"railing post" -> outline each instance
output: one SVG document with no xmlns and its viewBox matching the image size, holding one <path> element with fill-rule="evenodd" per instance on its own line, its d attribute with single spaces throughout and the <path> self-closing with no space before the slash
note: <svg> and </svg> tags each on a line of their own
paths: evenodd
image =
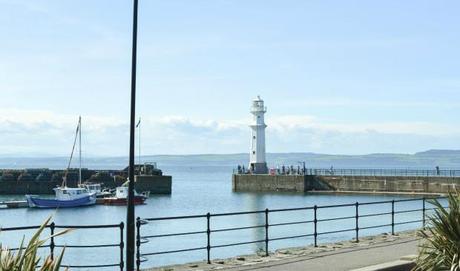
<svg viewBox="0 0 460 271">
<path fill-rule="evenodd" d="M 210 252 L 211 248 L 210 237 L 211 232 L 210 227 L 210 216 L 211 216 L 209 212 L 206 214 L 207 222 L 207 263 L 210 264 L 211 264 L 210 257 Z"/>
<path fill-rule="evenodd" d="M 140 230 L 141 228 L 141 222 L 140 217 L 137 217 L 136 222 L 136 260 L 136 270 L 139 271 L 140 269 L 141 260 L 140 257 L 141 236 Z"/>
<path fill-rule="evenodd" d="M 423 219 L 422 217 L 423 225 L 423 229 L 425 229 L 426 221 L 426 199 L 427 198 L 423 197 L 423 202 L 422 200 L 423 204 L 422 211 Z"/>
<path fill-rule="evenodd" d="M 124 269 L 124 253 L 123 255 L 124 247 L 124 224 L 122 221 L 119 226 L 120 228 L 120 262 L 120 270 L 123 271 Z"/>
<path fill-rule="evenodd" d="M 356 213 L 355 217 L 356 223 L 355 232 L 356 230 L 356 242 L 359 242 L 359 204 L 357 201 L 355 204 L 355 209 Z"/>
<path fill-rule="evenodd" d="M 392 235 L 396 234 L 394 232 L 394 217 L 395 213 L 394 208 L 395 201 L 393 200 L 392 201 L 391 219 L 391 231 Z"/>
<path fill-rule="evenodd" d="M 314 246 L 317 247 L 317 234 L 318 236 L 317 229 L 317 205 L 314 205 L 314 221 L 313 219 L 314 225 Z"/>
<path fill-rule="evenodd" d="M 269 226 L 269 220 L 268 216 L 269 214 L 269 210 L 267 207 L 265 210 L 265 255 L 268 256 L 269 256 L 269 234 L 268 230 Z"/>
<path fill-rule="evenodd" d="M 53 221 L 50 225 L 51 238 L 50 239 L 50 256 L 53 261 L 54 259 L 54 253 L 55 243 L 54 238 L 55 228 L 55 224 Z"/>
</svg>

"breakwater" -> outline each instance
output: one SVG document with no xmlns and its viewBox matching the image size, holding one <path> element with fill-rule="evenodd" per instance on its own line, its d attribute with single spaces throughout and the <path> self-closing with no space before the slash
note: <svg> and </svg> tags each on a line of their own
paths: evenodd
<svg viewBox="0 0 460 271">
<path fill-rule="evenodd" d="M 460 185 L 460 176 L 438 176 L 434 175 L 422 176 L 393 176 L 337 175 L 264 175 L 242 174 L 234 174 L 232 177 L 232 185 L 233 191 L 248 192 L 304 192 L 315 191 L 374 192 L 409 193 L 444 194 L 457 189 Z"/>
<path fill-rule="evenodd" d="M 46 169 L 25 169 L 21 170 L 11 169 L 6 169 L 0 170 L 0 194 L 4 195 L 29 194 L 52 194 L 55 187 L 61 185 L 65 176 L 68 187 L 76 187 L 78 184 L 78 169 L 60 170 L 54 170 Z M 140 191 L 149 191 L 156 194 L 171 194 L 171 188 L 172 176 L 167 176 L 162 174 L 161 170 L 151 168 L 148 172 L 143 172 L 139 166 L 135 180 L 135 188 Z M 121 170 L 100 170 L 82 169 L 82 181 L 90 183 L 100 183 L 105 188 L 114 188 L 121 185 L 127 181 L 127 169 Z"/>
</svg>

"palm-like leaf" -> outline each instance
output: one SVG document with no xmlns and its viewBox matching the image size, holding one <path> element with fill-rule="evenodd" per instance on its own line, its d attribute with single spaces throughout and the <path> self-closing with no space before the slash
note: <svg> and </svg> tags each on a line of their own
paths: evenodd
<svg viewBox="0 0 460 271">
<path fill-rule="evenodd" d="M 421 250 L 416 262 L 417 266 L 413 270 L 422 271 L 436 271 L 441 270 L 460 271 L 460 194 L 458 190 L 454 193 L 449 193 L 447 198 L 449 206 L 448 208 L 443 207 L 439 201 L 435 199 L 429 202 L 435 206 L 435 214 L 428 216 L 428 228 L 419 232 L 424 242 L 420 245 Z"/>
<path fill-rule="evenodd" d="M 44 239 L 40 239 L 40 236 L 51 220 L 51 215 L 39 228 L 31 238 L 25 248 L 23 239 L 19 248 L 14 254 L 10 249 L 4 248 L 0 245 L 0 271 L 35 271 L 39 268 L 41 259 L 38 255 L 38 249 L 46 243 L 50 238 L 62 235 L 70 231 L 70 229 L 59 232 Z M 40 271 L 57 271 L 59 270 L 65 249 L 64 248 L 58 258 L 53 260 L 50 256 L 45 258 L 41 265 Z"/>
</svg>

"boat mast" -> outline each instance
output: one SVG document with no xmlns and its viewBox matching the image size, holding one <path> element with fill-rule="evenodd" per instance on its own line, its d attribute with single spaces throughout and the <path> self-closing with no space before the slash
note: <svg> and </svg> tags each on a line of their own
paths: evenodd
<svg viewBox="0 0 460 271">
<path fill-rule="evenodd" d="M 62 187 L 68 186 L 67 185 L 67 183 L 66 176 L 69 171 L 72 161 L 76 145 L 78 136 L 80 135 L 79 139 L 80 159 L 80 163 L 79 180 L 80 184 L 81 182 L 81 131 L 80 133 L 81 127 L 81 116 L 79 116 L 79 120 L 77 126 L 77 128 L 75 134 L 73 145 L 70 157 L 66 171 L 64 176 L 63 179 Z"/>
<path fill-rule="evenodd" d="M 82 153 L 81 136 L 81 116 L 79 116 L 79 185 L 81 185 L 82 177 L 82 169 Z"/>
</svg>

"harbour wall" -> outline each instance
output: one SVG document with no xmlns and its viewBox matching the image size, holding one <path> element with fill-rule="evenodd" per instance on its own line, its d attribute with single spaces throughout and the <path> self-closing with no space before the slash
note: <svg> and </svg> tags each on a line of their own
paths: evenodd
<svg viewBox="0 0 460 271">
<path fill-rule="evenodd" d="M 135 176 L 135 187 L 136 191 L 140 192 L 145 191 L 150 191 L 150 193 L 155 194 L 171 194 L 172 192 L 172 177 L 163 175 L 163 176 L 136 175 L 138 176 Z"/>
<path fill-rule="evenodd" d="M 62 184 L 64 174 L 66 175 L 67 185 L 70 187 L 76 187 L 78 184 L 78 170 L 71 170 L 67 172 L 63 170 L 33 169 L 28 170 L 0 170 L 0 195 L 43 194 L 53 194 L 53 188 Z M 82 180 L 85 182 L 102 184 L 102 188 L 114 188 L 123 184 L 127 179 L 127 172 L 114 170 L 94 170 L 82 169 Z M 153 194 L 171 194 L 172 176 L 162 175 L 135 175 L 135 188 L 138 192 L 149 191 Z"/>
<path fill-rule="evenodd" d="M 460 177 L 444 177 L 426 176 L 428 177 L 414 176 L 343 176 L 295 175 L 262 175 L 234 174 L 232 178 L 232 186 L 234 191 L 247 192 L 307 192 L 311 191 L 360 192 L 378 192 L 442 194 L 452 191 L 460 187 Z"/>
</svg>

